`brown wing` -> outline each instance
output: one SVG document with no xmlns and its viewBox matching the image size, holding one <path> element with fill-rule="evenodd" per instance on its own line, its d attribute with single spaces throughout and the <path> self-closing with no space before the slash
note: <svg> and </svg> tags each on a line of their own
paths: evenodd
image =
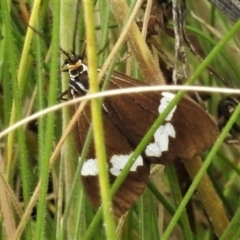
<svg viewBox="0 0 240 240">
<path fill-rule="evenodd" d="M 146 157 L 150 162 L 166 164 L 170 163 L 178 158 L 191 159 L 196 155 L 200 154 L 209 148 L 215 141 L 218 135 L 218 130 L 215 124 L 207 113 L 201 109 L 198 105 L 188 99 L 184 98 L 178 104 L 172 118 L 168 123 L 172 125 L 175 131 L 175 137 L 169 137 L 169 142 L 168 151 L 164 151 L 160 157 Z M 149 93 L 138 93 L 116 96 L 106 99 L 104 104 L 108 110 L 108 112 L 125 137 L 128 138 L 133 146 L 137 146 L 150 127 L 159 115 L 158 109 L 160 105 L 160 100 L 163 98 L 162 93 L 153 92 Z M 131 83 L 125 81 L 120 78 L 113 78 L 110 85 L 110 89 L 120 88 L 124 88 L 132 86 Z"/>
<path fill-rule="evenodd" d="M 173 128 L 175 135 L 169 135 L 168 142 L 162 144 L 167 145 L 167 150 L 163 151 L 159 157 L 154 156 L 150 156 L 144 151 L 142 155 L 144 159 L 142 165 L 138 166 L 136 170 L 131 171 L 118 191 L 113 198 L 114 213 L 118 217 L 125 213 L 133 204 L 141 194 L 145 188 L 149 177 L 150 163 L 158 163 L 167 164 L 178 158 L 190 159 L 200 154 L 211 146 L 217 137 L 218 133 L 217 127 L 211 119 L 198 105 L 187 99 L 182 99 L 177 106 L 171 119 L 164 122 L 163 126 L 167 124 Z M 103 118 L 107 156 L 111 185 L 116 178 L 110 170 L 114 165 L 109 161 L 113 156 L 128 155 L 132 153 L 143 137 L 159 115 L 159 108 L 163 96 L 161 92 L 155 93 L 137 93 L 111 97 L 104 100 L 103 109 Z M 81 177 L 87 194 L 94 207 L 98 208 L 100 204 L 100 197 L 98 181 L 98 175 L 85 175 Z M 90 107 L 86 106 L 75 130 L 77 140 L 80 154 L 90 125 L 91 120 Z M 109 89 L 116 89 L 144 85 L 133 79 L 121 76 L 121 74 L 117 74 L 111 81 Z M 93 142 L 92 141 L 86 161 L 90 159 L 95 159 L 95 151 Z M 155 142 L 155 136 L 150 144 Z"/>
<path fill-rule="evenodd" d="M 143 164 L 137 167 L 136 171 L 130 171 L 130 172 L 116 194 L 113 199 L 113 207 L 115 216 L 118 217 L 122 216 L 126 211 L 130 209 L 138 197 L 141 195 L 145 188 L 149 178 L 150 168 L 150 164 L 143 159 Z M 109 170 L 114 166 L 109 162 L 112 156 L 128 155 L 132 153 L 134 148 L 122 134 L 112 121 L 107 112 L 103 111 L 103 119 L 105 136 L 105 140 L 106 150 L 108 159 L 108 166 Z M 100 205 L 100 196 L 98 179 L 98 175 L 89 175 L 82 175 L 82 181 L 86 192 L 93 206 L 97 209 Z M 85 107 L 84 112 L 79 122 L 76 130 L 79 134 L 79 138 L 81 141 L 80 146 L 83 146 L 90 124 L 91 115 L 90 112 L 89 105 Z M 93 141 L 92 141 L 86 161 L 89 159 L 96 159 L 95 152 Z M 110 178 L 111 185 L 115 180 L 117 176 L 116 176 L 109 172 Z M 79 150 L 80 154 L 82 149 L 81 147 Z"/>
</svg>

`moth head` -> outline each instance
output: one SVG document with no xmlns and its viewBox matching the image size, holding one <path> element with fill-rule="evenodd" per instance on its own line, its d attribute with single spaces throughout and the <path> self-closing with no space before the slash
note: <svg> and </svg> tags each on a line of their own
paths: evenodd
<svg viewBox="0 0 240 240">
<path fill-rule="evenodd" d="M 71 52 L 71 54 L 70 54 L 64 50 L 62 49 L 60 49 L 61 51 L 66 57 L 62 66 L 62 71 L 64 72 L 68 72 L 69 70 L 73 70 L 78 69 L 82 64 L 83 66 L 82 58 L 81 56 L 74 53 L 75 52 Z"/>
<path fill-rule="evenodd" d="M 62 66 L 62 71 L 76 70 L 77 69 L 83 64 L 82 61 L 81 57 L 78 55 L 67 55 L 67 57 L 64 62 Z"/>
</svg>

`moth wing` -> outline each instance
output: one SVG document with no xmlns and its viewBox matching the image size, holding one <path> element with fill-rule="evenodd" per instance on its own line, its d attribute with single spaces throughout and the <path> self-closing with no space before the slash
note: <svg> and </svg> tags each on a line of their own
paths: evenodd
<svg viewBox="0 0 240 240">
<path fill-rule="evenodd" d="M 170 125 L 176 134 L 169 136 L 168 140 L 164 137 L 158 141 L 162 141 L 168 141 L 166 150 L 162 151 L 160 156 L 145 156 L 147 160 L 153 163 L 157 163 L 168 164 L 178 158 L 191 159 L 195 156 L 200 154 L 209 148 L 215 141 L 219 133 L 216 125 L 207 113 L 195 103 L 187 98 L 183 98 L 177 105 L 172 117 L 168 122 L 167 120 L 162 124 L 169 130 L 168 126 Z M 159 115 L 159 108 L 161 104 L 161 99 L 164 97 L 161 92 L 143 92 L 141 93 L 137 93 L 115 96 L 106 99 L 104 104 L 108 110 L 108 113 L 123 134 L 129 141 L 132 145 L 136 147 Z M 126 81 L 119 78 L 111 80 L 110 89 L 121 88 L 126 87 Z M 132 82 L 128 82 L 130 88 Z M 151 143 L 155 141 L 154 137 Z M 161 148 L 164 144 L 160 144 Z"/>
<path fill-rule="evenodd" d="M 143 159 L 142 164 L 138 166 L 135 170 L 131 170 L 126 178 L 113 198 L 112 202 L 115 216 L 118 217 L 122 216 L 125 212 L 131 208 L 134 203 L 142 193 L 144 190 L 148 181 L 150 172 L 150 164 Z M 109 170 L 110 182 L 111 186 L 115 180 L 116 180 L 117 176 L 113 175 L 114 169 L 113 163 L 110 162 L 110 159 L 115 155 L 115 159 L 119 161 L 124 160 L 133 152 L 134 148 L 122 134 L 114 123 L 109 116 L 107 112 L 103 111 L 104 134 L 107 157 L 108 168 Z M 82 180 L 86 193 L 95 209 L 97 209 L 100 205 L 100 199 L 101 201 L 99 185 L 98 175 L 82 175 Z M 85 140 L 90 126 L 90 121 L 91 117 L 90 108 L 88 104 L 84 110 L 83 117 L 79 119 L 78 128 L 77 130 L 82 141 L 82 142 L 79 146 L 83 146 Z M 95 150 L 93 140 L 90 145 L 89 152 L 86 161 L 90 159 L 96 159 Z M 81 154 L 81 148 L 80 151 Z"/>
</svg>

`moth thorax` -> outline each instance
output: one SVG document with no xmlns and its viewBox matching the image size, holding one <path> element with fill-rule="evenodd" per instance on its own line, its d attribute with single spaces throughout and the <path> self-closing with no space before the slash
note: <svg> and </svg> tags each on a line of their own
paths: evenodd
<svg viewBox="0 0 240 240">
<path fill-rule="evenodd" d="M 80 74 L 78 70 L 76 69 L 69 69 L 69 72 L 70 78 L 74 78 L 78 76 Z"/>
</svg>

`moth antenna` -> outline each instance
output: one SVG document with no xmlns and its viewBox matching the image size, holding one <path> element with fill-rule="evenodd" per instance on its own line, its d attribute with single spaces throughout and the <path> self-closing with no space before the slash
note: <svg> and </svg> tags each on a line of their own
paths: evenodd
<svg viewBox="0 0 240 240">
<path fill-rule="evenodd" d="M 77 28 L 78 16 L 79 10 L 78 12 L 80 4 L 80 0 L 78 2 L 77 0 L 76 12 L 75 16 L 76 16 L 74 29 L 73 40 L 73 45 L 72 43 L 73 48 L 72 51 L 73 55 L 76 55 L 76 42 Z"/>
<path fill-rule="evenodd" d="M 80 56 L 82 59 L 83 61 L 84 57 L 85 56 L 87 55 L 85 55 L 86 51 L 86 46 L 84 46 L 83 50 Z M 85 42 L 85 44 L 86 44 L 86 43 Z"/>
<path fill-rule="evenodd" d="M 60 51 L 66 56 L 68 57 L 66 58 L 70 58 L 70 55 L 64 50 L 60 47 Z"/>
</svg>

